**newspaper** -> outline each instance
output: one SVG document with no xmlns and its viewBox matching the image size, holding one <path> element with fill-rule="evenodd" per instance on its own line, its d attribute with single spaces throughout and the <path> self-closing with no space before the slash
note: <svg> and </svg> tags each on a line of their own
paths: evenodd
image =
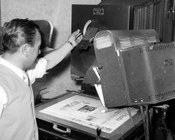
<svg viewBox="0 0 175 140">
<path fill-rule="evenodd" d="M 116 109 L 108 110 L 101 104 L 100 100 L 82 96 L 80 95 L 74 95 L 74 96 L 52 105 L 40 111 L 40 112 L 53 116 L 66 120 L 80 124 L 89 127 L 93 129 L 101 128 L 102 131 L 107 133 L 111 133 L 119 127 L 125 122 L 130 119 L 129 113 L 128 112 L 128 108 Z M 137 112 L 138 110 L 134 108 L 130 108 L 131 114 L 133 117 Z"/>
</svg>

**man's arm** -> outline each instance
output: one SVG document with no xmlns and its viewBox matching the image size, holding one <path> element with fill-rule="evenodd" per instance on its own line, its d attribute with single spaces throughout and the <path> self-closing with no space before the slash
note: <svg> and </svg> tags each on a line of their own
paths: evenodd
<svg viewBox="0 0 175 140">
<path fill-rule="evenodd" d="M 46 58 L 47 62 L 47 66 L 46 68 L 47 70 L 52 68 L 62 61 L 70 52 L 82 39 L 82 34 L 81 36 L 80 30 L 78 30 L 76 31 L 70 35 L 67 42 L 60 48 L 59 48 L 44 56 Z"/>
</svg>

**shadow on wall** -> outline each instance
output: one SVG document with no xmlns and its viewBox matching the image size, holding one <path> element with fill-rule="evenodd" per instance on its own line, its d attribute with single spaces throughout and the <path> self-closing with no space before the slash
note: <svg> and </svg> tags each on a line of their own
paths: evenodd
<svg viewBox="0 0 175 140">
<path fill-rule="evenodd" d="M 56 66 L 52 69 L 47 71 L 47 75 L 46 73 L 42 78 L 35 79 L 37 80 L 33 83 L 33 86 L 32 84 L 35 99 L 39 95 L 41 91 L 47 89 L 47 87 L 52 83 L 52 79 L 53 80 L 64 72 L 69 65 L 70 63 L 70 56 L 69 56 L 66 58 Z M 47 54 L 52 52 L 53 51 L 53 47 L 56 41 L 56 39 L 58 35 L 58 32 L 54 27 L 53 31 L 50 44 L 49 46 L 50 47 L 42 46 L 41 50 L 41 54 L 38 56 L 39 58 L 45 56 L 43 55 L 47 55 Z"/>
<path fill-rule="evenodd" d="M 40 91 L 45 90 L 47 91 L 47 88 L 52 84 L 55 79 L 59 79 L 60 75 L 62 75 L 67 68 L 68 66 L 69 68 L 70 60 L 70 56 L 67 57 L 61 62 L 56 66 L 54 68 L 47 71 L 48 73 L 46 74 L 41 78 L 36 79 L 36 80 L 33 85 L 32 84 L 35 99 L 36 99 L 36 96 L 39 96 L 37 95 L 42 93 L 43 95 L 44 91 L 43 93 Z M 44 93 L 47 94 L 47 92 Z"/>
<path fill-rule="evenodd" d="M 41 99 L 41 96 L 48 99 L 55 98 L 53 97 L 59 96 L 65 93 L 67 89 L 74 90 L 79 90 L 81 85 L 77 83 L 71 79 L 70 70 L 70 54 L 65 58 L 56 66 L 52 69 L 49 70 L 48 73 L 41 78 L 37 79 L 36 80 L 33 85 L 32 85 L 35 98 L 35 99 L 39 96 Z M 41 49 L 42 52 L 39 57 L 42 57 L 47 54 L 51 52 L 55 49 L 59 48 L 61 46 L 58 46 L 54 47 L 56 43 L 56 39 L 57 39 L 59 34 L 58 29 L 57 31 L 55 27 L 53 30 L 51 41 L 49 47 L 45 47 L 45 45 Z M 45 44 L 46 44 L 47 43 L 42 43 Z"/>
</svg>

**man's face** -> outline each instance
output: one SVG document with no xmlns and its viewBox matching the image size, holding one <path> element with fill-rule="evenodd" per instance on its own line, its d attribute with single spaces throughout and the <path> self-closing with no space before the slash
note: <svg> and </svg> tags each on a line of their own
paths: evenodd
<svg viewBox="0 0 175 140">
<path fill-rule="evenodd" d="M 41 38 L 41 36 L 39 32 L 37 31 L 35 39 L 35 42 L 33 47 L 30 47 L 28 59 L 28 68 L 32 68 L 35 64 L 37 58 L 40 53 Z"/>
</svg>

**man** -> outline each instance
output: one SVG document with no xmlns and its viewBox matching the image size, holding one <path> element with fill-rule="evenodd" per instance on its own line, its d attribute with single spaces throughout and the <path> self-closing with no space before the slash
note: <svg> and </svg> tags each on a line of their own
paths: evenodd
<svg viewBox="0 0 175 140">
<path fill-rule="evenodd" d="M 31 85 L 35 80 L 35 78 L 41 78 L 45 74 L 47 70 L 52 68 L 56 65 L 81 41 L 82 37 L 79 30 L 75 31 L 72 35 L 70 35 L 67 42 L 60 48 L 56 50 L 37 60 L 37 56 L 40 54 L 41 36 L 39 31 L 39 27 L 31 21 L 26 19 L 16 19 L 4 24 L 3 30 L 2 43 L 4 52 L 0 58 L 0 140 L 38 140 L 38 133 L 36 121 L 35 116 L 33 91 L 32 93 Z"/>
</svg>

